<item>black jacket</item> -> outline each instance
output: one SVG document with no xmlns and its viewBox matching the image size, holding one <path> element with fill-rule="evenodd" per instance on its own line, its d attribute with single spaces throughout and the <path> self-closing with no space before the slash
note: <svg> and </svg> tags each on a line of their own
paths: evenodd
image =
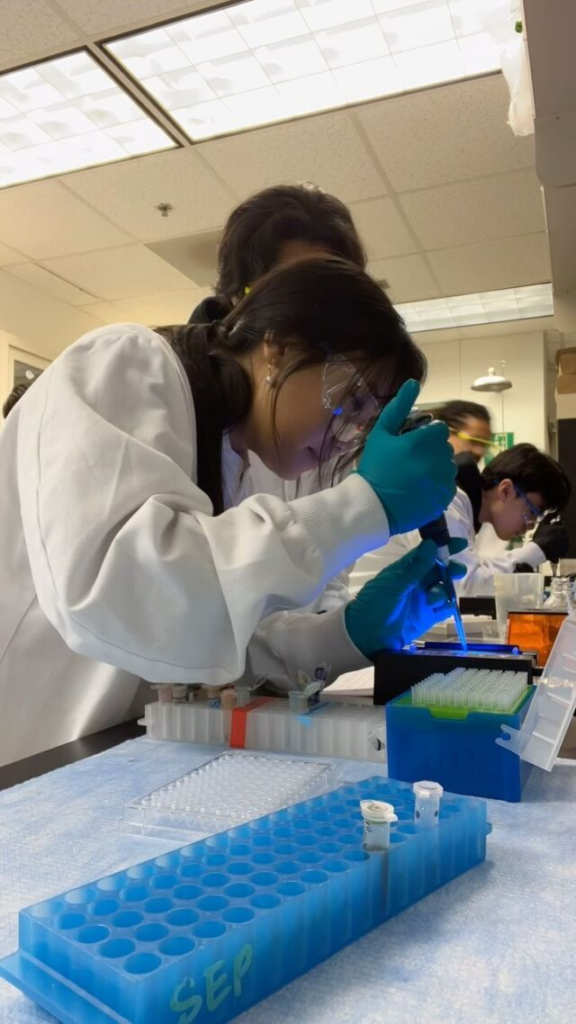
<svg viewBox="0 0 576 1024">
<path fill-rule="evenodd" d="M 458 486 L 468 497 L 472 505 L 474 529 L 477 534 L 481 527 L 479 517 L 481 509 L 482 498 L 481 474 L 476 462 L 470 453 L 464 452 L 454 456 L 458 469 L 456 480 Z"/>
</svg>

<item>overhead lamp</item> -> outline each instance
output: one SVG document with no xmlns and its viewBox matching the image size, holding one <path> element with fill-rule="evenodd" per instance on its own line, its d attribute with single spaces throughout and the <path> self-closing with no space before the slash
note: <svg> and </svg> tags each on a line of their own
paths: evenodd
<svg viewBox="0 0 576 1024">
<path fill-rule="evenodd" d="M 481 392 L 500 393 L 512 388 L 512 383 L 504 374 L 505 361 L 501 361 L 502 374 L 496 374 L 494 367 L 490 367 L 486 376 L 481 376 L 476 379 L 471 386 L 472 390 Z"/>
<path fill-rule="evenodd" d="M 553 312 L 553 302 L 552 285 L 548 283 L 514 288 L 468 294 L 396 305 L 397 309 L 403 317 L 409 330 L 413 333 L 449 328 L 464 327 L 551 316 Z"/>
<path fill-rule="evenodd" d="M 193 141 L 234 133 L 249 128 L 499 70 L 501 61 L 497 45 L 484 29 L 480 13 L 486 5 L 509 13 L 509 0 L 427 0 L 426 4 L 399 0 L 247 0 L 217 10 L 193 15 L 107 42 L 104 49 L 144 88 Z"/>
<path fill-rule="evenodd" d="M 45 61 L 19 70 L 0 74 L 0 188 L 120 160 L 133 156 L 174 148 L 175 142 L 114 80 L 86 50 Z"/>
</svg>

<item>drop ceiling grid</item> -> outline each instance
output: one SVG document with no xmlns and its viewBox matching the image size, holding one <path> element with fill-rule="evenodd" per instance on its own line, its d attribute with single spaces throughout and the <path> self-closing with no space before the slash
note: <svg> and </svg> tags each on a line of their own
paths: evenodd
<svg viewBox="0 0 576 1024">
<path fill-rule="evenodd" d="M 8 69 L 28 62 L 41 60 L 81 46 L 87 46 L 109 36 L 151 26 L 173 17 L 188 15 L 217 6 L 218 0 L 198 0 L 182 4 L 174 0 L 0 0 L 0 22 L 2 29 L 0 36 L 0 69 Z"/>
<path fill-rule="evenodd" d="M 6 220 L 0 192 L 0 263 L 8 268 L 35 260 L 52 273 L 73 270 L 72 286 L 94 292 L 98 284 L 107 294 L 97 294 L 103 308 L 116 288 L 106 273 L 107 252 L 113 264 L 119 247 L 134 245 L 138 256 L 124 291 L 153 286 L 152 275 L 141 244 L 220 228 L 236 202 L 262 187 L 282 181 L 313 180 L 349 203 L 366 237 L 373 273 L 390 281 L 396 302 L 480 289 L 483 279 L 492 288 L 543 280 L 550 273 L 545 234 L 535 211 L 536 201 L 528 183 L 533 163 L 532 140 L 515 139 L 506 123 L 507 90 L 501 74 L 368 103 L 346 111 L 336 111 L 207 142 L 28 185 L 10 191 L 13 200 L 19 191 L 26 206 L 36 186 L 58 188 L 59 227 L 49 201 L 43 207 L 50 226 L 23 225 L 14 211 Z M 0 43 L 0 68 L 42 57 L 169 18 L 216 6 L 211 2 L 178 3 L 173 0 L 35 0 L 20 0 L 19 5 L 0 0 L 3 39 Z M 488 207 L 497 202 L 499 182 L 511 199 L 502 218 L 493 213 L 490 232 L 482 215 L 474 217 L 471 208 L 480 193 Z M 175 294 L 184 292 L 188 279 L 152 253 L 162 268 L 158 281 Z M 174 213 L 164 220 L 153 208 L 160 201 L 172 202 Z M 31 269 L 20 269 L 20 274 L 51 287 L 47 278 Z M 85 254 L 81 273 L 71 256 Z M 138 264 L 142 269 L 141 286 L 134 280 Z M 514 195 L 514 181 L 525 182 L 518 195 Z M 88 266 L 93 268 L 93 280 L 87 280 Z M 468 208 L 466 229 L 461 216 Z M 495 230 L 506 237 L 492 238 Z M 40 38 L 44 51 L 36 50 Z"/>
</svg>

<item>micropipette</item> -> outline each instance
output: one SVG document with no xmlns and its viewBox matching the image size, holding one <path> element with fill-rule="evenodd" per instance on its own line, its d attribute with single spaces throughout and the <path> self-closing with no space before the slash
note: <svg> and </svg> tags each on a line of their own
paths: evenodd
<svg viewBox="0 0 576 1024">
<path fill-rule="evenodd" d="M 450 552 L 449 545 L 450 537 L 445 516 L 443 514 L 436 519 L 422 527 L 419 532 L 422 539 L 432 539 L 438 548 L 436 563 L 440 572 L 441 582 L 451 607 L 460 643 L 463 651 L 468 652 L 468 646 L 453 580 L 449 572 Z M 430 413 L 415 413 L 410 414 L 400 432 L 405 433 L 432 422 L 433 418 Z"/>
<path fill-rule="evenodd" d="M 468 646 L 453 580 L 449 570 L 450 554 L 449 545 L 450 537 L 445 516 L 442 515 L 419 530 L 422 539 L 432 539 L 438 548 L 436 563 L 440 571 L 441 581 L 448 598 L 452 611 L 456 628 L 461 646 L 464 652 L 468 652 Z"/>
</svg>

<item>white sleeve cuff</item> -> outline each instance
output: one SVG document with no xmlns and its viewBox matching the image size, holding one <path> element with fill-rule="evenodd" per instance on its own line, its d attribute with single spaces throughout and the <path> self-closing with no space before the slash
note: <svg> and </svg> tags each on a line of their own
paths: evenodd
<svg viewBox="0 0 576 1024">
<path fill-rule="evenodd" d="M 533 541 L 530 541 L 513 551 L 513 560 L 515 564 L 526 563 L 535 568 L 547 561 L 546 556 L 538 544 Z"/>
<path fill-rule="evenodd" d="M 370 485 L 357 473 L 353 473 L 336 486 L 308 497 L 301 498 L 289 503 L 294 520 L 306 530 L 324 560 L 326 577 L 330 578 L 337 575 L 344 566 L 349 566 L 365 553 L 386 544 L 389 539 L 389 525 L 382 504 Z"/>
<path fill-rule="evenodd" d="M 295 682 L 300 671 L 304 673 L 313 680 L 318 670 L 327 669 L 327 686 L 344 673 L 372 665 L 351 641 L 345 626 L 345 605 L 325 614 L 307 615 L 285 615 L 275 632 L 274 641 L 275 651 L 287 669 L 289 677 Z"/>
</svg>

